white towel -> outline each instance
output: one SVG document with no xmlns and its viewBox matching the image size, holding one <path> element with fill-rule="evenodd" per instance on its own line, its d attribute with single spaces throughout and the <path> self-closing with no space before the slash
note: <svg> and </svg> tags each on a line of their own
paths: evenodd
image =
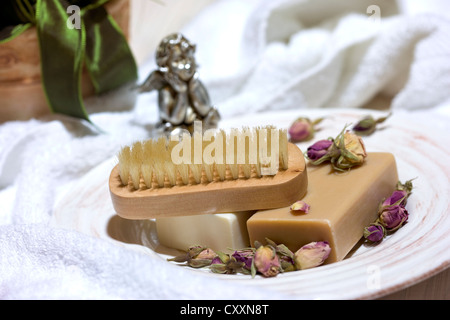
<svg viewBox="0 0 450 320">
<path fill-rule="evenodd" d="M 450 98 L 450 42 L 450 21 L 447 17 L 434 13 L 418 13 L 414 15 L 397 15 L 396 3 L 392 1 L 321 1 L 290 0 L 286 1 L 252 1 L 243 8 L 241 1 L 219 1 L 202 14 L 200 24 L 196 20 L 186 28 L 186 33 L 198 46 L 201 74 L 205 78 L 221 114 L 232 115 L 254 111 L 299 108 L 354 108 L 370 104 L 371 100 L 380 96 L 392 103 L 392 109 L 414 109 L 429 108 Z M 236 16 L 236 22 L 229 23 L 231 16 Z M 213 12 L 221 12 L 220 19 Z M 200 29 L 210 30 L 201 34 Z"/>
<path fill-rule="evenodd" d="M 333 3 L 318 0 L 258 1 L 219 0 L 196 17 L 183 31 L 192 42 L 197 43 L 201 77 L 207 85 L 214 103 L 224 118 L 269 110 L 318 108 L 354 108 L 363 106 L 379 95 L 392 99 L 392 109 L 421 109 L 441 106 L 448 111 L 450 65 L 449 20 L 437 14 L 397 15 L 391 1 L 349 1 Z M 107 133 L 99 134 L 87 123 L 62 116 L 53 116 L 27 121 L 14 121 L 0 125 L 0 299 L 281 299 L 290 298 L 269 290 L 243 289 L 237 284 L 209 276 L 205 277 L 155 258 L 75 230 L 66 230 L 50 224 L 58 200 L 70 194 L 72 187 L 90 170 L 113 156 L 122 145 L 148 137 L 158 117 L 155 93 L 145 94 L 130 102 L 133 108 L 118 110 L 129 102 L 119 99 L 125 95 L 120 90 L 107 96 L 91 99 L 88 104 L 92 121 Z M 366 9 L 371 5 L 377 5 L 381 10 L 381 21 L 373 21 Z M 151 61 L 140 70 L 142 79 L 155 63 Z"/>
</svg>

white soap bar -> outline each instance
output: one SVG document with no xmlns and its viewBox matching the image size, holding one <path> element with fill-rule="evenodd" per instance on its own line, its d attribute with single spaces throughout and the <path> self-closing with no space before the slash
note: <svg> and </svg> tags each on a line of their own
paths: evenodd
<svg viewBox="0 0 450 320">
<path fill-rule="evenodd" d="M 161 245 L 167 247 L 185 251 L 190 247 L 194 245 L 200 245 L 205 246 L 217 251 L 230 252 L 230 249 L 240 249 L 250 246 L 246 223 L 254 211 L 245 211 L 247 212 L 211 214 L 206 214 L 190 216 L 182 216 L 161 218 L 155 219 L 158 239 Z"/>
</svg>

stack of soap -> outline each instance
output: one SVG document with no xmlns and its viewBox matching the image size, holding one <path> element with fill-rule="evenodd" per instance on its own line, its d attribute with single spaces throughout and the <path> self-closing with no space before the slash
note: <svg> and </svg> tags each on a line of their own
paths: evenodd
<svg viewBox="0 0 450 320">
<path fill-rule="evenodd" d="M 240 249 L 250 246 L 246 223 L 249 217 L 257 210 L 263 208 L 277 208 L 288 204 L 305 195 L 307 191 L 308 181 L 306 169 L 306 162 L 300 149 L 293 144 L 289 144 L 289 164 L 288 169 L 279 171 L 275 176 L 266 176 L 259 178 L 242 179 L 185 186 L 178 193 L 174 191 L 180 186 L 152 190 L 156 194 L 171 194 L 175 197 L 164 198 L 167 203 L 172 204 L 176 201 L 179 208 L 177 215 L 170 211 L 171 206 L 163 206 L 165 210 L 161 210 L 161 197 L 153 197 L 152 202 L 138 201 L 133 201 L 133 210 L 125 211 L 128 217 L 142 218 L 143 216 L 136 213 L 140 210 L 145 213 L 150 206 L 154 212 L 158 239 L 161 245 L 171 248 L 185 250 L 194 245 L 201 245 L 216 250 L 225 252 L 229 249 Z M 142 190 L 138 190 L 133 194 L 139 194 Z M 142 193 L 152 192 L 144 189 Z M 125 193 L 122 187 L 119 192 Z M 123 200 L 116 196 L 117 201 Z"/>
<path fill-rule="evenodd" d="M 387 197 L 393 192 L 398 181 L 398 174 L 394 156 L 389 153 L 369 153 L 363 165 L 342 173 L 335 173 L 327 163 L 319 166 L 308 165 L 308 190 L 306 195 L 302 200 L 310 205 L 309 213 L 295 213 L 288 207 L 255 212 L 247 222 L 248 231 L 251 244 L 256 240 L 265 243 L 265 238 L 269 238 L 277 243 L 284 243 L 293 253 L 303 245 L 313 241 L 328 241 L 332 250 L 325 264 L 342 260 L 362 237 L 364 228 L 377 219 L 378 208 L 382 199 Z"/>
<path fill-rule="evenodd" d="M 397 168 L 394 156 L 389 153 L 369 153 L 363 165 L 342 173 L 334 172 L 329 164 L 315 166 L 307 164 L 308 179 L 306 195 L 301 199 L 310 205 L 309 213 L 295 213 L 288 207 L 266 210 L 229 213 L 160 218 L 156 219 L 157 233 L 160 243 L 167 247 L 184 250 L 193 245 L 202 245 L 221 251 L 243 248 L 254 244 L 255 240 L 264 243 L 266 238 L 285 245 L 294 252 L 303 245 L 313 241 L 328 241 L 332 250 L 325 264 L 342 260 L 362 237 L 364 228 L 377 219 L 379 203 L 394 191 L 398 178 Z"/>
</svg>

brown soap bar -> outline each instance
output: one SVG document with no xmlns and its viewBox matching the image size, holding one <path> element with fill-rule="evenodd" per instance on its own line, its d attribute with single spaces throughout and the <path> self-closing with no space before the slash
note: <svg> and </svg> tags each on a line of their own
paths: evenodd
<svg viewBox="0 0 450 320">
<path fill-rule="evenodd" d="M 329 164 L 324 164 L 317 166 L 308 164 L 307 168 L 309 184 L 306 196 L 302 200 L 310 205 L 309 213 L 296 213 L 287 207 L 256 212 L 247 222 L 247 226 L 251 243 L 254 244 L 255 240 L 265 244 L 265 238 L 269 238 L 279 244 L 283 243 L 293 252 L 297 251 L 301 246 L 313 241 L 328 241 L 331 247 L 331 252 L 325 263 L 330 263 L 342 260 L 362 237 L 364 228 L 376 220 L 378 208 L 381 201 L 393 192 L 398 181 L 398 174 L 394 156 L 389 153 L 369 153 L 362 167 L 354 167 L 349 171 L 342 173 L 334 172 Z"/>
</svg>

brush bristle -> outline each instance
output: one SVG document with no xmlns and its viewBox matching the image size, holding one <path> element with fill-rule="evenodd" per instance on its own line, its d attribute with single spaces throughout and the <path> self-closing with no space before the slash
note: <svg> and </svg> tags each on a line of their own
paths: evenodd
<svg viewBox="0 0 450 320">
<path fill-rule="evenodd" d="M 156 180 L 157 183 L 159 187 L 164 187 L 165 181 L 165 168 L 166 148 L 166 142 L 167 142 L 166 138 L 162 137 L 160 137 L 155 143 L 155 151 L 151 161 L 153 165 L 154 173 Z"/>
<path fill-rule="evenodd" d="M 118 155 L 119 167 L 119 174 L 123 185 L 127 185 L 129 180 L 131 159 L 131 150 L 129 146 L 125 146 L 120 150 Z"/>
<path fill-rule="evenodd" d="M 216 131 L 210 139 L 204 138 L 199 145 L 194 143 L 195 139 L 202 136 L 186 135 L 174 141 L 166 137 L 135 142 L 130 146 L 123 147 L 118 153 L 119 171 L 120 178 L 123 185 L 131 185 L 135 190 L 144 187 L 148 188 L 218 182 L 228 180 L 260 178 L 266 175 L 273 175 L 277 172 L 267 174 L 269 167 L 274 163 L 269 159 L 277 159 L 276 170 L 286 170 L 288 166 L 288 148 L 287 129 L 276 129 L 272 126 L 254 128 L 232 129 L 227 133 L 223 130 Z M 173 161 L 173 155 L 181 157 L 184 161 Z M 196 146 L 200 147 L 201 155 L 196 154 Z"/>
<path fill-rule="evenodd" d="M 153 140 L 146 140 L 143 144 L 143 162 L 141 168 L 142 177 L 144 181 L 144 183 L 147 187 L 151 187 L 153 182 L 153 165 L 151 160 L 153 155 Z"/>
<path fill-rule="evenodd" d="M 288 139 L 287 130 L 285 129 L 280 129 L 279 134 L 279 141 L 280 161 L 280 166 L 283 170 L 287 170 L 288 168 Z"/>
<path fill-rule="evenodd" d="M 140 141 L 136 142 L 132 145 L 131 154 L 130 176 L 134 187 L 135 189 L 139 189 L 140 183 L 141 172 L 141 168 L 143 161 L 143 153 L 142 144 Z"/>
</svg>

